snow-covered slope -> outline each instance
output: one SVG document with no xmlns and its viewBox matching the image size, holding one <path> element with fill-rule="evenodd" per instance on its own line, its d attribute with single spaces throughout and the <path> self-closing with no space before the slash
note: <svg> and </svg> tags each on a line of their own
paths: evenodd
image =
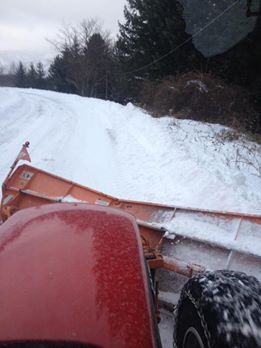
<svg viewBox="0 0 261 348">
<path fill-rule="evenodd" d="M 104 192 L 121 198 L 150 201 L 178 205 L 212 209 L 217 209 L 261 213 L 260 147 L 250 143 L 240 141 L 224 142 L 225 127 L 169 118 L 155 119 L 132 105 L 123 106 L 115 103 L 46 91 L 28 89 L 0 88 L 0 181 L 2 182 L 22 143 L 28 139 L 31 143 L 30 153 L 33 165 Z"/>
</svg>

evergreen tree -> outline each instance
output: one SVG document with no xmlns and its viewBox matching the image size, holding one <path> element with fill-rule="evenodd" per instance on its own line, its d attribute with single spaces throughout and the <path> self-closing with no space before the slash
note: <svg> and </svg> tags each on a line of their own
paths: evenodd
<svg viewBox="0 0 261 348">
<path fill-rule="evenodd" d="M 190 36 L 185 31 L 185 24 L 182 15 L 183 8 L 177 0 L 127 0 L 128 6 L 124 8 L 125 24 L 120 24 L 120 33 L 117 43 L 117 50 L 120 61 L 126 66 L 127 70 L 137 70 L 141 67 L 148 65 L 148 67 L 136 73 L 139 76 L 150 78 L 156 78 L 185 71 L 193 65 L 199 65 L 201 55 L 196 51 L 193 45 L 190 41 L 183 45 L 184 41 L 189 40 Z M 171 54 L 168 53 L 173 50 L 176 50 Z M 163 59 L 160 58 L 165 55 L 167 56 Z M 181 45 L 180 49 L 175 49 Z M 155 62 L 155 64 L 150 63 Z"/>
<path fill-rule="evenodd" d="M 109 45 L 105 40 L 100 33 L 96 33 L 91 36 L 85 49 L 85 56 L 88 63 L 89 71 L 88 77 L 89 87 L 89 96 L 93 97 L 94 96 L 106 99 L 108 98 L 109 78 L 109 71 L 111 71 L 111 64 L 112 62 Z"/>
<path fill-rule="evenodd" d="M 33 63 L 31 63 L 27 74 L 27 86 L 29 87 L 36 88 L 36 84 L 37 74 Z"/>
<path fill-rule="evenodd" d="M 66 59 L 66 50 L 64 53 L 56 56 L 50 66 L 49 71 L 48 79 L 51 87 L 53 89 L 56 91 L 68 93 L 77 93 L 77 92 L 72 84 L 68 82 L 67 75 L 68 77 L 68 71 Z"/>
<path fill-rule="evenodd" d="M 114 99 L 115 94 L 116 74 L 116 64 L 113 53 L 112 46 L 107 36 L 98 28 L 94 27 L 94 21 L 87 23 L 83 23 L 79 30 L 74 28 L 67 28 L 63 31 L 64 35 L 63 41 L 58 44 L 59 55 L 54 58 L 49 70 L 49 78 L 54 89 L 58 91 L 81 94 L 83 96 L 93 97 L 107 99 Z"/>
<path fill-rule="evenodd" d="M 43 65 L 41 62 L 38 62 L 37 66 L 36 67 L 36 88 L 43 89 L 45 88 L 45 73 Z"/>
<path fill-rule="evenodd" d="M 19 64 L 15 74 L 15 86 L 18 87 L 27 87 L 27 73 L 26 69 L 21 61 Z"/>
</svg>

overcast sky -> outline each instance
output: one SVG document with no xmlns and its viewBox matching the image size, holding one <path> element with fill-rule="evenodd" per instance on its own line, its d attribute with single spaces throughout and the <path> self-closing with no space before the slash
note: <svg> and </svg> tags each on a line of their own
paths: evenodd
<svg viewBox="0 0 261 348">
<path fill-rule="evenodd" d="M 52 56 L 55 52 L 46 39 L 54 39 L 63 23 L 79 24 L 82 20 L 86 19 L 97 18 L 103 26 L 104 30 L 109 30 L 115 37 L 118 31 L 118 20 L 123 21 L 123 10 L 126 0 L 23 0 L 0 0 L 0 64 L 8 64 L 13 60 L 31 60 L 35 61 L 45 59 Z"/>
</svg>

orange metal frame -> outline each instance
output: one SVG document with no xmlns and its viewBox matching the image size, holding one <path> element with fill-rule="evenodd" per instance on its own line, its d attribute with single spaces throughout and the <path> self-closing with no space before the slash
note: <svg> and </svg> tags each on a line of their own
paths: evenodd
<svg viewBox="0 0 261 348">
<path fill-rule="evenodd" d="M 189 277 L 205 268 L 200 266 L 183 262 L 172 257 L 171 259 L 163 256 L 160 252 L 163 241 L 165 231 L 158 226 L 171 220 L 179 212 L 194 214 L 202 213 L 206 216 L 228 219 L 239 218 L 244 221 L 248 221 L 260 225 L 261 223 L 261 216 L 257 215 L 233 213 L 178 207 L 166 205 L 126 200 L 122 200 L 70 181 L 25 164 L 21 165 L 14 171 L 16 165 L 18 161 L 17 158 L 2 186 L 1 217 L 3 222 L 17 211 L 30 207 L 59 202 L 87 203 L 113 207 L 121 209 L 134 215 L 138 223 L 145 255 L 151 268 L 163 268 L 177 272 Z"/>
</svg>

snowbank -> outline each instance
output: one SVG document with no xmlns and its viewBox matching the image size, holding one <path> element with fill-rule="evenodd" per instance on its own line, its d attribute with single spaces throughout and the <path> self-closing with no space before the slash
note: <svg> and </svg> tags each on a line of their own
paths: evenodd
<svg viewBox="0 0 261 348">
<path fill-rule="evenodd" d="M 106 193 L 123 198 L 202 208 L 257 213 L 261 214 L 261 184 L 260 169 L 261 165 L 260 146 L 242 140 L 224 141 L 222 134 L 228 130 L 218 125 L 213 125 L 167 117 L 159 119 L 153 118 L 131 104 L 124 106 L 111 102 L 52 92 L 28 89 L 0 88 L 0 164 L 0 181 L 2 182 L 23 141 L 28 140 L 32 143 L 30 151 L 33 165 Z"/>
</svg>

